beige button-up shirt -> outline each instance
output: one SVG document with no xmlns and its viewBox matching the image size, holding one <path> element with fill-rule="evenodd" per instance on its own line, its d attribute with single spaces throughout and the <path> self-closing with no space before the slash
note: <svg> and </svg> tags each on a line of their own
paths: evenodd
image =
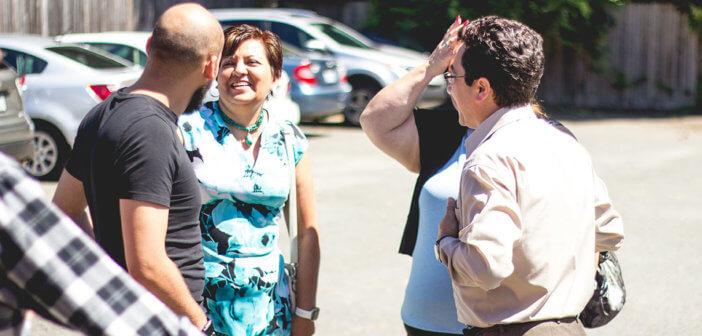
<svg viewBox="0 0 702 336">
<path fill-rule="evenodd" d="M 479 125 L 466 141 L 468 159 L 462 171 L 456 214 L 459 222 L 459 238 L 449 237 L 440 240 L 438 260 L 446 265 L 451 276 L 459 321 L 472 326 L 485 327 L 497 324 L 514 323 L 574 316 L 580 313 L 593 293 L 596 251 L 617 250 L 623 239 L 623 226 L 620 216 L 613 208 L 604 185 L 594 172 L 589 154 L 576 140 L 537 117 L 529 105 L 518 108 L 504 108 L 497 111 Z"/>
</svg>

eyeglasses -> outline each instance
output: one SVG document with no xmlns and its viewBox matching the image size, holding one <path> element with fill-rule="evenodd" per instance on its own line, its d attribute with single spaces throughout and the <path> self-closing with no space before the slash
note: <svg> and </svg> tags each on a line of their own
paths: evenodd
<svg viewBox="0 0 702 336">
<path fill-rule="evenodd" d="M 458 78 L 462 78 L 466 77 L 465 75 L 457 76 L 459 75 L 454 75 L 449 72 L 444 72 L 443 75 L 444 79 L 449 83 L 453 83 L 453 79 Z"/>
</svg>

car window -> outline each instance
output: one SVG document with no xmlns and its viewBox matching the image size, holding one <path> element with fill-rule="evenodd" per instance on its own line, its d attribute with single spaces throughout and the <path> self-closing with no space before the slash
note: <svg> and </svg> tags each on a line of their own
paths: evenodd
<svg viewBox="0 0 702 336">
<path fill-rule="evenodd" d="M 261 20 L 222 20 L 224 21 L 220 21 L 220 23 L 224 29 L 233 26 L 242 24 L 246 24 L 257 27 L 262 30 L 271 30 L 270 27 L 270 22 Z"/>
<path fill-rule="evenodd" d="M 47 62 L 37 57 L 11 49 L 3 48 L 3 60 L 12 67 L 13 67 L 20 76 L 22 75 L 40 73 L 46 68 Z"/>
<path fill-rule="evenodd" d="M 281 48 L 284 56 L 298 57 L 302 57 L 304 56 L 304 52 L 300 49 L 289 44 L 283 41 L 282 43 L 281 41 Z"/>
<path fill-rule="evenodd" d="M 326 23 L 312 23 L 311 25 L 319 30 L 334 40 L 338 43 L 342 45 L 360 48 L 367 49 L 372 49 L 372 47 L 366 44 L 353 36 L 338 28 L 330 24 Z"/>
<path fill-rule="evenodd" d="M 129 46 L 119 44 L 107 43 L 103 43 L 90 42 L 84 43 L 91 47 L 99 49 L 129 61 L 134 64 L 139 65 L 143 67 L 146 65 L 147 55 L 139 49 Z"/>
<path fill-rule="evenodd" d="M 110 58 L 90 51 L 83 48 L 72 46 L 60 46 L 56 47 L 50 47 L 46 49 L 78 62 L 89 67 L 96 69 L 110 69 L 125 68 L 129 66 L 116 60 Z"/>
<path fill-rule="evenodd" d="M 271 22 L 271 31 L 279 35 L 280 39 L 294 46 L 299 48 L 304 49 L 305 43 L 309 40 L 315 39 L 313 37 L 299 28 L 295 26 L 286 23 L 278 22 Z"/>
</svg>

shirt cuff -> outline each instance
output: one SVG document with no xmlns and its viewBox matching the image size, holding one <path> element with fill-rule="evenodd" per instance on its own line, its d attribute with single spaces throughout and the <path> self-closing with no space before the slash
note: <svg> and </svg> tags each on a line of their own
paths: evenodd
<svg viewBox="0 0 702 336">
<path fill-rule="evenodd" d="M 450 236 L 445 236 L 438 241 L 436 245 L 436 257 L 439 262 L 448 267 L 448 255 L 447 250 L 450 252 L 458 239 L 458 238 Z"/>
</svg>

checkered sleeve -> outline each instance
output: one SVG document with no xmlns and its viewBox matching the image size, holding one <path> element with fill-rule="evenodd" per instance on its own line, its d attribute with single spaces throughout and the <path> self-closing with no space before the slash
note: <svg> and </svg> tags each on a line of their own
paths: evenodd
<svg viewBox="0 0 702 336">
<path fill-rule="evenodd" d="M 0 308 L 16 305 L 18 296 L 27 296 L 32 303 L 29 307 L 46 313 L 58 321 L 89 335 L 203 335 L 184 317 L 176 315 L 135 281 L 73 223 L 54 206 L 45 200 L 43 191 L 38 183 L 28 177 L 19 166 L 0 154 L 0 270 L 3 274 L 0 281 L 8 283 L 0 293 Z M 15 315 L 2 320 L 5 314 L 0 314 L 0 331 L 18 327 Z M 14 288 L 21 293 L 10 293 L 7 288 Z"/>
</svg>

